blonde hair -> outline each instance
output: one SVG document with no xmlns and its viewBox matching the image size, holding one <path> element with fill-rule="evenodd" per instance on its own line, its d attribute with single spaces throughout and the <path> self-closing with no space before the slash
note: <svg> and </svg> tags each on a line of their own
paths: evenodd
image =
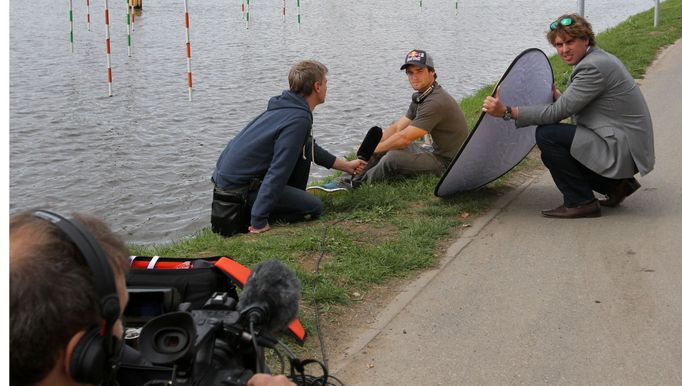
<svg viewBox="0 0 682 386">
<path fill-rule="evenodd" d="M 304 95 L 305 96 L 312 94 L 314 83 L 323 81 L 328 71 L 327 67 L 323 64 L 314 60 L 304 60 L 293 65 L 289 72 L 288 78 L 290 90 L 295 93 Z"/>
</svg>

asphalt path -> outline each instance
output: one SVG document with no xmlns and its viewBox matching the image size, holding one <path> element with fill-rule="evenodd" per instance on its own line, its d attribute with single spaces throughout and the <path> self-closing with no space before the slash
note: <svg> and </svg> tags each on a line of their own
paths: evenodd
<svg viewBox="0 0 682 386">
<path fill-rule="evenodd" d="M 345 356 L 332 366 L 332 372 L 347 385 L 514 385 L 529 384 L 588 385 L 682 385 L 682 74 L 682 40 L 662 52 L 640 83 L 654 122 L 656 161 L 654 171 L 639 180 L 643 187 L 617 208 L 603 208 L 601 218 L 571 220 L 543 218 L 539 210 L 556 207 L 562 200 L 547 171 L 501 199 L 495 208 L 478 220 L 449 248 L 439 268 L 426 272 L 404 289 L 382 313 L 345 348 Z"/>
</svg>

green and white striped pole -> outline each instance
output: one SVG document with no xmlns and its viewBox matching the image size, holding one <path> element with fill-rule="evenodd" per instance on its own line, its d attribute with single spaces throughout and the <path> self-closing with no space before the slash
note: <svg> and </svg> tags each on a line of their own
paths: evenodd
<svg viewBox="0 0 682 386">
<path fill-rule="evenodd" d="M 73 29 L 74 31 L 73 24 L 73 13 L 72 0 L 69 0 L 69 12 L 70 32 L 69 38 L 70 40 L 70 47 L 72 54 L 74 51 L 74 38 Z"/>
<path fill-rule="evenodd" d="M 246 26 L 247 30 L 249 28 L 250 16 L 250 0 L 246 0 L 246 21 Z"/>
<path fill-rule="evenodd" d="M 283 0 L 282 3 L 282 17 L 284 21 L 286 18 L 286 0 Z"/>
<path fill-rule="evenodd" d="M 458 15 L 458 0 L 455 0 L 455 15 Z"/>
<path fill-rule="evenodd" d="M 127 33 L 128 57 L 132 57 L 132 49 L 131 28 L 131 8 L 129 5 L 128 0 L 124 0 L 126 1 L 127 15 Z"/>
<path fill-rule="evenodd" d="M 298 31 L 300 31 L 301 25 L 301 17 L 300 4 L 300 0 L 297 0 L 297 21 Z"/>
</svg>

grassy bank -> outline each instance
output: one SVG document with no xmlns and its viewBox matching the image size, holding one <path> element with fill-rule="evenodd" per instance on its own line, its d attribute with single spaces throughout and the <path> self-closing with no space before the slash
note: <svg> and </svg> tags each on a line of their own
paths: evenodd
<svg viewBox="0 0 682 386">
<path fill-rule="evenodd" d="M 422 270 L 436 265 L 443 247 L 473 218 L 488 208 L 493 200 L 511 187 L 507 180 L 498 181 L 483 189 L 445 200 L 436 198 L 432 193 L 438 180 L 432 176 L 403 181 L 363 186 L 350 194 L 325 199 L 325 212 L 320 220 L 285 226 L 275 226 L 272 231 L 259 235 L 242 235 L 225 239 L 206 230 L 189 239 L 157 247 L 132 247 L 134 254 L 191 257 L 227 255 L 248 266 L 267 259 L 280 260 L 296 271 L 303 284 L 302 321 L 311 337 L 311 344 L 316 340 L 314 302 L 319 306 L 323 323 L 345 312 L 347 308 L 366 299 L 375 287 L 390 282 L 409 279 Z M 620 57 L 635 77 L 641 77 L 661 47 L 671 44 L 682 36 L 682 0 L 669 0 L 662 3 L 659 28 L 653 30 L 653 10 L 632 17 L 618 26 L 602 33 L 597 38 L 598 45 Z M 492 85 L 460 102 L 471 128 L 478 119 L 483 98 L 491 93 Z M 563 90 L 570 68 L 554 55 L 551 60 L 557 85 Z M 520 169 L 534 166 L 521 164 Z"/>
</svg>

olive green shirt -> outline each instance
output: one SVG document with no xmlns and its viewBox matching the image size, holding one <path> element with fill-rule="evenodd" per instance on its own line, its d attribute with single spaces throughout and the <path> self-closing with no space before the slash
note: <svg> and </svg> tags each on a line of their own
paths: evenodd
<svg viewBox="0 0 682 386">
<path fill-rule="evenodd" d="M 419 104 L 412 101 L 405 116 L 412 121 L 411 125 L 429 132 L 433 140 L 434 154 L 451 160 L 456 154 L 468 135 L 468 127 L 463 113 L 455 99 L 443 89 L 444 88 L 435 82 L 434 90 Z"/>
</svg>

